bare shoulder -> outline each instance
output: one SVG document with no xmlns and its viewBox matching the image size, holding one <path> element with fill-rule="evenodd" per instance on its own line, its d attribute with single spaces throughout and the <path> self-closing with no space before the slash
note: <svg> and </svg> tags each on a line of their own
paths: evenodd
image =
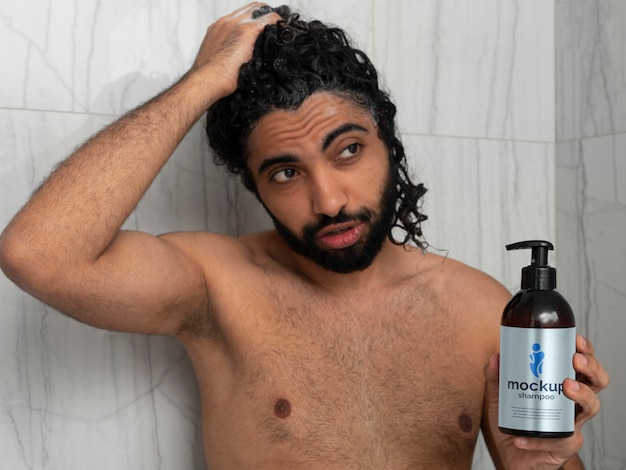
<svg viewBox="0 0 626 470">
<path fill-rule="evenodd" d="M 189 348 L 193 344 L 207 344 L 206 339 L 222 341 L 224 332 L 239 328 L 233 325 L 244 323 L 250 319 L 250 315 L 243 313 L 249 311 L 249 304 L 261 302 L 266 292 L 266 288 L 271 272 L 280 272 L 280 266 L 271 256 L 272 239 L 265 232 L 239 237 L 209 232 L 172 232 L 159 237 L 165 244 L 169 244 L 187 264 L 193 266 L 193 271 L 201 273 L 204 293 L 206 300 L 205 308 L 189 312 L 177 335 Z"/>
<path fill-rule="evenodd" d="M 194 259 L 199 261 L 204 258 L 217 259 L 224 257 L 230 258 L 240 256 L 244 258 L 252 254 L 245 244 L 239 238 L 228 235 L 211 232 L 172 232 L 158 236 L 161 240 L 172 245 Z"/>
<path fill-rule="evenodd" d="M 450 258 L 428 253 L 425 257 L 423 270 L 433 291 L 450 312 L 457 316 L 466 325 L 474 324 L 483 336 L 490 336 L 496 341 L 500 319 L 504 308 L 512 294 L 499 282 L 491 276 L 462 262 Z"/>
<path fill-rule="evenodd" d="M 275 241 L 270 232 L 261 232 L 239 237 L 211 232 L 174 232 L 159 236 L 163 241 L 174 246 L 192 262 L 200 266 L 208 284 L 226 278 L 231 274 L 239 278 L 246 275 L 250 270 L 265 269 L 268 265 L 276 264 L 272 256 L 273 248 Z"/>
<path fill-rule="evenodd" d="M 427 253 L 424 258 L 423 272 L 428 273 L 428 277 L 432 280 L 435 289 L 461 296 L 467 299 L 480 300 L 487 302 L 495 302 L 501 304 L 510 298 L 510 293 L 503 285 L 491 276 L 462 262 L 446 257 L 431 253 Z"/>
</svg>

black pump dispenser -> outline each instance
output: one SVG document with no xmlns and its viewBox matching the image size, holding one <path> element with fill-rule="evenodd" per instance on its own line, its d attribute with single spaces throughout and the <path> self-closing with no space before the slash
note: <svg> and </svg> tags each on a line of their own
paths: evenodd
<svg viewBox="0 0 626 470">
<path fill-rule="evenodd" d="M 554 246 L 550 242 L 541 240 L 529 240 L 511 244 L 506 246 L 507 251 L 530 248 L 532 251 L 531 264 L 522 269 L 521 289 L 544 290 L 552 290 L 556 288 L 556 269 L 552 267 L 548 266 L 548 250 L 554 250 Z"/>
</svg>

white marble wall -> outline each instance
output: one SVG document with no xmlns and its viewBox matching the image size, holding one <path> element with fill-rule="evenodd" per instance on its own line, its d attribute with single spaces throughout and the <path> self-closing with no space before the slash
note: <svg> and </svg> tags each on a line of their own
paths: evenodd
<svg viewBox="0 0 626 470">
<path fill-rule="evenodd" d="M 344 26 L 377 63 L 399 108 L 399 121 L 414 173 L 430 188 L 425 209 L 431 218 L 424 227 L 428 242 L 452 256 L 487 271 L 515 291 L 526 255 L 505 253 L 503 244 L 527 238 L 558 238 L 559 266 L 568 266 L 569 276 L 561 277 L 562 290 L 570 289 L 582 324 L 610 364 L 625 353 L 615 328 L 624 294 L 624 249 L 618 242 L 624 233 L 626 186 L 624 28 L 626 24 L 623 1 L 487 0 L 480 2 L 438 0 L 301 0 L 293 3 L 308 15 Z M 171 339 L 105 332 L 81 325 L 41 305 L 0 276 L 0 469 L 203 469 L 197 390 L 190 365 L 181 347 Z M 174 81 L 190 65 L 205 30 L 214 19 L 244 3 L 240 1 L 92 0 L 69 2 L 0 0 L 0 226 L 4 226 L 53 166 L 93 132 Z M 199 127 L 189 134 L 126 225 L 155 233 L 173 230 L 214 230 L 237 234 L 268 226 L 268 220 L 242 188 L 209 163 Z M 625 379 L 614 371 L 614 383 L 602 415 L 589 428 L 583 456 L 590 468 L 624 468 L 626 453 L 619 441 L 624 432 L 625 411 L 617 398 Z M 477 452 L 474 469 L 493 468 L 482 445 Z"/>
<path fill-rule="evenodd" d="M 585 460 L 589 468 L 613 470 L 626 468 L 625 432 L 626 412 L 624 393 L 626 386 L 625 346 L 622 335 L 626 330 L 626 250 L 623 243 L 626 238 L 626 3 L 622 0 L 577 2 L 558 0 L 556 10 L 556 82 L 557 132 L 556 165 L 557 240 L 564 256 L 559 257 L 562 291 L 570 300 L 578 315 L 578 328 L 591 338 L 612 377 L 611 387 L 602 394 L 603 411 L 586 429 Z"/>
</svg>

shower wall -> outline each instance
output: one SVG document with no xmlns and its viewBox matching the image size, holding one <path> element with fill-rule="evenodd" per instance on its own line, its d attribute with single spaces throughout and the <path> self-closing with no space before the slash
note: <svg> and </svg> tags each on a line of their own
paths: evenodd
<svg viewBox="0 0 626 470">
<path fill-rule="evenodd" d="M 519 269 L 528 262 L 526 254 L 504 252 L 504 244 L 524 239 L 545 238 L 555 241 L 560 290 L 573 301 L 581 331 L 590 336 L 613 375 L 613 386 L 603 394 L 603 413 L 587 426 L 583 457 L 589 468 L 617 469 L 626 467 L 626 451 L 619 441 L 626 417 L 618 396 L 626 378 L 618 362 L 626 350 L 618 335 L 622 327 L 626 256 L 622 243 L 626 226 L 626 105 L 624 54 L 626 15 L 622 1 L 485 0 L 473 2 L 452 0 L 303 0 L 290 3 L 304 14 L 343 26 L 373 59 L 399 110 L 398 121 L 414 176 L 429 188 L 423 210 L 430 216 L 423 229 L 432 249 L 486 271 L 514 291 L 519 287 Z M 186 354 L 174 339 L 100 331 L 67 318 L 36 301 L 0 275 L 0 445 L 2 468 L 23 469 L 204 469 L 197 386 Z M 89 0 L 70 2 L 0 0 L 0 227 L 4 227 L 56 163 L 97 130 L 174 82 L 191 64 L 208 24 L 244 3 L 224 0 L 201 1 Z M 178 230 L 210 230 L 238 235 L 271 226 L 255 200 L 211 162 L 200 126 L 194 127 L 126 223 L 126 227 L 156 233 Z M 475 454 L 474 469 L 492 469 L 489 457 L 482 443 Z"/>
</svg>

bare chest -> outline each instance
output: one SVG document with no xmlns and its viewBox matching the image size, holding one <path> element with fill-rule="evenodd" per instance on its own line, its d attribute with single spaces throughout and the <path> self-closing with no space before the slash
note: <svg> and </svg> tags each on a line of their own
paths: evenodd
<svg viewBox="0 0 626 470">
<path fill-rule="evenodd" d="M 291 297 L 275 292 L 256 303 L 257 311 L 246 321 L 231 326 L 227 334 L 237 386 L 230 392 L 242 425 L 241 433 L 258 436 L 275 450 L 284 449 L 285 455 L 303 462 L 324 461 L 329 469 L 335 464 L 340 468 L 390 466 L 396 458 L 396 468 L 449 458 L 470 459 L 479 429 L 483 388 L 482 367 L 486 359 L 475 352 L 467 326 L 460 318 L 432 298 L 408 294 L 400 289 L 395 295 L 380 293 L 342 299 L 300 295 Z"/>
</svg>

